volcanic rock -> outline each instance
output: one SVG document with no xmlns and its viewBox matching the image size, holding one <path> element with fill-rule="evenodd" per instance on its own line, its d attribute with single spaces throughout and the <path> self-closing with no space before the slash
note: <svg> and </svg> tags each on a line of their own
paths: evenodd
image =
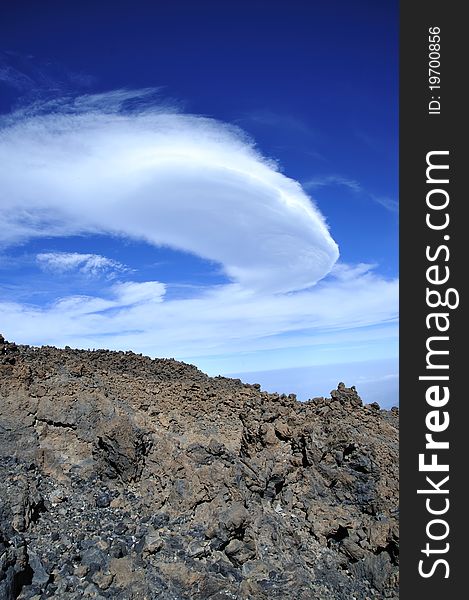
<svg viewBox="0 0 469 600">
<path fill-rule="evenodd" d="M 301 404 L 295 397 L 268 393 L 234 379 L 208 377 L 193 366 L 170 359 L 152 359 L 128 352 L 92 351 L 21 346 L 0 338 L 0 600 L 60 598 L 203 600 L 239 599 L 358 600 L 398 598 L 398 410 L 382 411 L 376 403 L 364 406 L 355 389 L 340 383 L 329 398 L 314 398 Z"/>
</svg>

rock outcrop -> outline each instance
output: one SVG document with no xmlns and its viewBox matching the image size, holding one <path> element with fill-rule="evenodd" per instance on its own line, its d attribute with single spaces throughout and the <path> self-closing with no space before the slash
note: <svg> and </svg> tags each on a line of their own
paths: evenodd
<svg viewBox="0 0 469 600">
<path fill-rule="evenodd" d="M 168 359 L 153 360 L 133 353 L 28 347 L 6 342 L 0 335 L 0 599 L 87 598 L 186 600 L 271 600 L 359 600 L 398 597 L 398 410 L 382 411 L 377 404 L 364 405 L 354 389 L 340 384 L 329 398 L 316 398 L 300 404 L 295 397 L 262 392 L 259 385 L 248 385 L 232 379 L 208 377 L 193 366 Z"/>
</svg>

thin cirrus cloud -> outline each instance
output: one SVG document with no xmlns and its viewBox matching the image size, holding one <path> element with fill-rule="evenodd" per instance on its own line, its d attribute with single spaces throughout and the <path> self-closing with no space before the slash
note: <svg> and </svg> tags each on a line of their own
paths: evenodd
<svg viewBox="0 0 469 600">
<path fill-rule="evenodd" d="M 337 175 L 327 175 L 308 179 L 307 181 L 303 182 L 303 187 L 308 190 L 331 185 L 344 186 L 355 192 L 362 192 L 363 190 L 362 186 L 356 181 L 352 179 Z"/>
<path fill-rule="evenodd" d="M 93 83 L 94 78 L 88 74 L 73 72 L 66 70 L 59 64 L 49 60 L 41 61 L 37 56 L 27 55 L 13 51 L 0 51 L 0 85 L 5 85 L 31 97 L 37 97 L 39 91 L 46 92 L 63 93 L 67 90 L 79 88 L 87 88 Z"/>
<path fill-rule="evenodd" d="M 118 272 L 123 272 L 129 270 L 123 264 L 119 262 L 100 255 L 84 253 L 52 252 L 40 253 L 35 257 L 41 269 L 57 273 L 64 273 L 76 271 L 86 275 L 95 277 L 104 274 L 113 277 Z"/>
<path fill-rule="evenodd" d="M 330 186 L 343 186 L 358 194 L 362 194 L 363 195 L 372 201 L 378 204 L 390 212 L 395 213 L 399 212 L 399 206 L 398 201 L 392 198 L 385 196 L 373 194 L 364 189 L 362 185 L 356 180 L 338 175 L 328 175 L 308 179 L 302 183 L 304 189 L 309 190 L 313 190 L 321 187 Z"/>
<path fill-rule="evenodd" d="M 150 94 L 120 91 L 24 109 L 0 121 L 0 179 L 3 192 L 0 219 L 0 245 L 7 248 L 35 239 L 93 234 L 118 236 L 189 252 L 220 265 L 230 283 L 206 287 L 190 297 L 167 298 L 168 284 L 158 281 L 119 281 L 103 284 L 93 297 L 73 292 L 44 306 L 4 301 L 0 303 L 5 333 L 24 343 L 126 348 L 161 356 L 206 357 L 298 347 L 315 336 L 331 344 L 348 330 L 370 332 L 373 327 L 395 326 L 397 315 L 397 281 L 381 278 L 370 265 L 337 265 L 338 250 L 324 219 L 300 184 L 283 174 L 276 163 L 262 156 L 251 140 L 237 128 L 203 117 L 183 114 L 147 101 Z M 128 277 L 124 265 L 99 254 L 39 253 L 38 265 L 74 275 L 77 271 L 94 276 L 109 272 Z"/>
</svg>

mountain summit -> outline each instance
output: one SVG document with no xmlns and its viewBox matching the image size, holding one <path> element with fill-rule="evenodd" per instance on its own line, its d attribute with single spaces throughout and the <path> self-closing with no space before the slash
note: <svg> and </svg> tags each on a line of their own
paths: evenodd
<svg viewBox="0 0 469 600">
<path fill-rule="evenodd" d="M 398 410 L 384 411 L 376 404 L 364 405 L 354 388 L 340 383 L 329 398 L 315 398 L 301 404 L 293 395 L 270 394 L 234 379 L 209 377 L 193 366 L 170 359 L 152 359 L 129 352 L 93 351 L 20 346 L 0 338 L 0 599 L 59 599 L 270 600 L 352 600 L 398 598 Z"/>
</svg>

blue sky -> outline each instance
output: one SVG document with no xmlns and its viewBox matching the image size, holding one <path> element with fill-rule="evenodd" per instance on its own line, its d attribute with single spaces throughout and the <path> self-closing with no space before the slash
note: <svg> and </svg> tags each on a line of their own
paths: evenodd
<svg viewBox="0 0 469 600">
<path fill-rule="evenodd" d="M 171 356 L 195 363 L 210 374 L 236 373 L 271 390 L 297 393 L 302 398 L 327 393 L 341 378 L 364 389 L 365 400 L 397 403 L 398 120 L 398 11 L 396 2 L 178 2 L 19 3 L 4 10 L 0 31 L 0 184 L 0 251 L 1 331 L 22 343 L 133 349 L 154 356 Z"/>
</svg>

